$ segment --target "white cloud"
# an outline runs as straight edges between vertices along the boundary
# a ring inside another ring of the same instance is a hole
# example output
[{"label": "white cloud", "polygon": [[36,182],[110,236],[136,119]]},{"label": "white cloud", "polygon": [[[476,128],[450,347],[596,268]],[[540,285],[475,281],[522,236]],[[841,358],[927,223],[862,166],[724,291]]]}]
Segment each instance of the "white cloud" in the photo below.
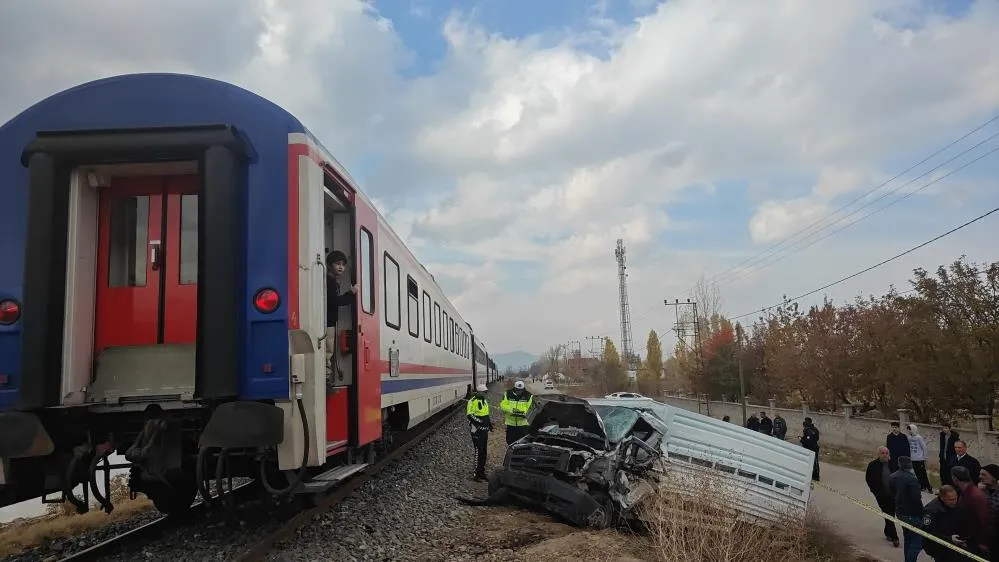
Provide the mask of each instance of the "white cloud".
[{"label": "white cloud", "polygon": [[[629,26],[613,24],[599,3],[589,16],[591,28],[519,38],[502,37],[457,13],[440,30],[449,50],[432,74],[405,80],[395,70],[419,56],[416,42],[404,46],[393,26],[362,2],[346,0],[180,2],[138,10],[123,0],[97,0],[78,6],[48,1],[3,4],[0,14],[0,74],[11,79],[0,97],[0,120],[43,96],[83,81],[120,72],[162,70],[203,73],[249,87],[293,111],[348,165],[373,155],[368,187],[399,233],[452,289],[462,312],[495,350],[543,350],[550,342],[618,332],[614,239],[624,237],[628,245],[635,340],[643,345],[649,327],[669,327],[661,299],[680,295],[699,275],[720,272],[749,256],[750,243],[769,244],[895,173],[899,160],[916,161],[999,107],[999,63],[992,36],[999,25],[999,1],[979,0],[960,19],[927,11],[928,1],[842,2],[671,0]],[[866,238],[844,234],[724,289],[733,312],[821,283],[841,272],[860,268],[967,218],[983,185],[973,179],[955,178],[956,187],[921,192],[941,201],[933,215],[915,215],[904,203],[878,218],[911,225]],[[873,273],[841,289],[879,292],[914,264],[947,261],[963,251],[981,259],[994,257],[980,240],[955,237],[919,254],[920,261]],[[542,272],[536,288],[518,281],[510,260],[534,262]],[[437,263],[438,248],[476,257],[469,265]],[[709,246],[724,250],[682,250],[662,245],[662,236],[672,233],[692,242],[683,248]],[[724,203],[724,214],[682,211],[703,200]],[[704,240],[712,223],[733,222],[725,240]],[[729,185],[752,184],[747,200]]]}]

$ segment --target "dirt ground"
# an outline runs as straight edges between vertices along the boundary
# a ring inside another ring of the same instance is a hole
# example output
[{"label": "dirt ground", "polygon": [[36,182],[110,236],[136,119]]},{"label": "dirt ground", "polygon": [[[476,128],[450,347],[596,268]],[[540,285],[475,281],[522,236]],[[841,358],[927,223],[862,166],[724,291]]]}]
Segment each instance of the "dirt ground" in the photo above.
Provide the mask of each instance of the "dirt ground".
[{"label": "dirt ground", "polygon": [[428,537],[424,547],[414,556],[413,560],[446,561],[470,560],[489,561],[497,560],[568,561],[577,560],[635,562],[657,559],[648,557],[652,552],[643,538],[614,531],[584,531],[555,521],[547,515],[531,511],[502,507],[483,508],[459,528],[450,530],[437,536]]}]

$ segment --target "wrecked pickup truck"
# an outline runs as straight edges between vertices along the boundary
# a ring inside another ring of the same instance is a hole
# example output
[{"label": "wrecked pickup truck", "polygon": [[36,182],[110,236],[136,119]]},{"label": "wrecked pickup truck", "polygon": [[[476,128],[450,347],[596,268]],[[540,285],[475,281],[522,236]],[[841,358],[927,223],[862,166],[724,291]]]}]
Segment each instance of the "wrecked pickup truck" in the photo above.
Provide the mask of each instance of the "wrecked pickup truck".
[{"label": "wrecked pickup truck", "polygon": [[658,489],[666,489],[666,475],[673,473],[695,478],[710,475],[739,489],[730,499],[730,506],[747,519],[777,522],[786,517],[804,517],[807,510],[813,453],[795,445],[736,425],[649,399],[584,399],[563,395],[538,396],[529,416],[529,434],[509,446],[502,466],[490,476],[489,497],[494,502],[509,496],[542,507],[578,526],[605,527],[632,516],[635,506]]},{"label": "wrecked pickup truck", "polygon": [[509,495],[526,502],[537,504],[579,526],[602,528],[611,525],[653,490],[661,470],[661,443],[667,431],[662,421],[650,414],[619,406],[594,406],[582,399],[566,396],[544,401],[529,413],[529,433],[509,446],[502,467],[489,476],[489,498]]}]

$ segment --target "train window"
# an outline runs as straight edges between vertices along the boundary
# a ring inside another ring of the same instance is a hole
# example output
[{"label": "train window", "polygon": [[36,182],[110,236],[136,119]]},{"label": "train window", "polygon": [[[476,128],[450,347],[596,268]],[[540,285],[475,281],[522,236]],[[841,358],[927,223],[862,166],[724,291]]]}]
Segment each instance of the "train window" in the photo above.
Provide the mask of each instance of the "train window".
[{"label": "train window", "polygon": [[384,283],[385,322],[387,326],[397,330],[401,329],[401,316],[400,273],[399,264],[385,251],[383,257]]},{"label": "train window", "polygon": [[434,336],[434,342],[436,346],[441,347],[442,344],[441,339],[441,325],[440,321],[441,317],[441,309],[438,303],[434,302],[433,326]]},{"label": "train window", "polygon": [[411,276],[407,275],[407,307],[408,329],[410,335],[418,338],[420,325],[419,322],[419,293],[418,284]]},{"label": "train window", "polygon": [[360,240],[361,265],[360,270],[360,292],[362,311],[370,315],[374,315],[374,305],[375,299],[373,259],[373,238],[371,232],[362,227],[360,230],[361,235]]},{"label": "train window", "polygon": [[109,288],[122,287],[146,287],[149,228],[149,196],[143,196],[115,198],[112,202],[109,221],[108,284]]},{"label": "train window", "polygon": [[423,304],[422,310],[423,318],[423,323],[424,341],[428,343],[432,343],[433,336],[432,331],[432,314],[431,299],[428,293],[425,290],[422,294]]},{"label": "train window", "polygon": [[183,285],[196,284],[198,272],[198,194],[185,194],[180,197],[181,206],[180,213],[180,237],[179,260],[180,264],[179,271],[179,284]]},{"label": "train window", "polygon": [[449,330],[449,349],[453,354],[455,350],[455,325],[453,319],[449,318],[448,320]]}]

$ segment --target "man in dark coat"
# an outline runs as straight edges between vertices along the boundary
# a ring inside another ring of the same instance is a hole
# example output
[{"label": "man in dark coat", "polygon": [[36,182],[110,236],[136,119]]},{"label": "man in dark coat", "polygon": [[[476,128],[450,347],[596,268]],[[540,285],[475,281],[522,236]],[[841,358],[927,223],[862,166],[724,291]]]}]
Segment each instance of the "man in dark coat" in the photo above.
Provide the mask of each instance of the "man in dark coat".
[{"label": "man in dark coat", "polygon": [[820,433],[813,423],[811,417],[805,417],[803,424],[803,432],[799,442],[805,448],[814,452],[813,471],[812,479],[815,481],[820,481],[819,459],[819,443]]},{"label": "man in dark coat", "polygon": [[890,455],[889,465],[892,473],[898,470],[897,459],[903,456],[909,457],[910,451],[910,446],[907,436],[900,431],[900,423],[894,420],[891,424],[891,430],[886,439],[886,447],[889,449]]},{"label": "man in dark coat", "polygon": [[760,431],[760,422],[756,415],[757,414],[751,414],[746,423],[746,428],[755,431]]},{"label": "man in dark coat", "polygon": [[772,435],[773,431],[773,423],[772,419],[768,417],[766,411],[761,411],[760,416],[760,426],[759,431],[764,434],[768,435]]},{"label": "man in dark coat", "polygon": [[[879,507],[883,513],[894,516],[895,512],[895,505],[894,498],[889,489],[889,482],[891,474],[889,467],[889,450],[885,447],[879,447],[878,456],[867,465],[865,480]],[[884,524],[884,535],[886,539],[892,542],[895,547],[899,547],[899,538],[895,524],[890,520],[886,518]]]},{"label": "man in dark coat", "polygon": [[[973,476],[967,468],[959,465],[951,468],[951,476],[956,488],[960,491],[955,514],[960,542],[954,542],[974,554],[979,554],[983,552],[983,547],[987,547],[989,536],[989,513],[988,500],[985,494],[973,481]],[[961,443],[960,439],[957,444]]]},{"label": "man in dark coat", "polygon": [[[956,514],[958,495],[956,489],[950,485],[943,485],[938,491],[937,497],[930,501],[924,508],[923,526],[925,531],[945,542],[955,544],[952,540],[952,536],[958,534],[959,529]],[[923,540],[923,550],[937,562],[956,562],[965,558],[960,554],[931,540]],[[961,549],[967,546],[962,544]]]},{"label": "man in dark coat", "polygon": [[338,340],[336,335],[339,307],[355,305],[359,288],[357,284],[352,285],[347,292],[340,293],[340,280],[344,276],[348,261],[344,252],[336,250],[329,253],[326,259],[326,339],[327,385],[342,384],[344,376],[336,357]]},{"label": "man in dark coat", "polygon": [[951,428],[949,423],[943,423],[939,438],[939,458],[941,482],[944,484],[952,484],[950,472],[950,468],[955,466],[956,458],[956,454],[954,450],[954,444],[960,437],[960,433]]},{"label": "man in dark coat", "polygon": [[787,432],[787,426],[786,421],[779,413],[775,415],[773,429],[773,435],[781,440],[785,440]]},{"label": "man in dark coat", "polygon": [[[896,516],[902,521],[920,529],[923,523],[923,507],[920,483],[914,472],[910,456],[904,455],[897,458],[898,470],[890,476],[889,486],[894,496]],[[916,562],[919,554],[922,550],[922,536],[903,527],[903,549],[905,562]]]},{"label": "man in dark coat", "polygon": [[[959,439],[954,442],[954,448],[956,455],[952,468],[960,466],[967,468],[970,474],[971,480],[977,487],[980,479],[981,464],[976,458],[967,453],[967,445],[965,441]],[[953,471],[951,473],[953,479]]]}]

